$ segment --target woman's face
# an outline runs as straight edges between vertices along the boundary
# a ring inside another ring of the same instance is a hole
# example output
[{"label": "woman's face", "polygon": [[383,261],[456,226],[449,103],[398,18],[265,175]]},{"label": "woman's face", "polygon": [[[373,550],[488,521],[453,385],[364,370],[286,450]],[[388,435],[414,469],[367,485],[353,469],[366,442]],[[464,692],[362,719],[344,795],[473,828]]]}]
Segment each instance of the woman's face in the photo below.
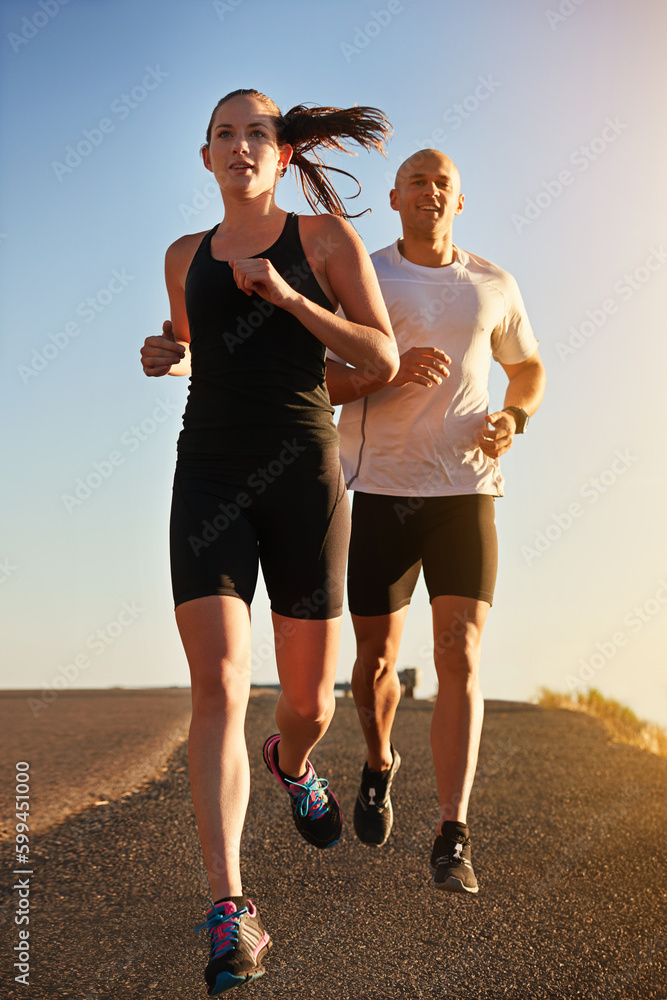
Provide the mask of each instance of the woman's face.
[{"label": "woman's face", "polygon": [[243,198],[252,197],[275,188],[276,182],[289,162],[292,150],[289,145],[278,148],[274,123],[269,109],[254,97],[240,95],[225,102],[216,112],[211,131],[210,145],[203,147],[202,154],[205,166],[213,173],[224,195]]}]

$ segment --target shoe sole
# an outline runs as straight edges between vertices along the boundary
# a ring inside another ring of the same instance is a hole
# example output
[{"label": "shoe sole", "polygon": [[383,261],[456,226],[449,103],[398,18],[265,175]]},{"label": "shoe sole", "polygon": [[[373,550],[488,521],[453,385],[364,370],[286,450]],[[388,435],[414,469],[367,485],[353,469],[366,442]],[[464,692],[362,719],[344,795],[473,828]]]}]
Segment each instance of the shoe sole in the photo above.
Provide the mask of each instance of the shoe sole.
[{"label": "shoe sole", "polygon": [[220,973],[217,978],[213,990],[207,995],[210,997],[219,995],[238,986],[249,983],[259,978],[266,973],[266,969],[262,969],[243,977],[235,976],[227,972]]},{"label": "shoe sole", "polygon": [[[258,964],[256,970],[244,976],[236,976],[226,971],[218,974],[217,978],[212,990],[208,994],[209,997],[216,996],[231,989],[244,984],[250,983],[264,975],[266,971],[262,966]],[[273,945],[273,941],[269,938],[267,944],[262,950],[258,956],[258,963],[264,958],[266,954]]]},{"label": "shoe sole", "polygon": [[[478,886],[472,887],[466,887],[463,882],[455,877],[450,875],[444,883],[436,883],[433,877],[432,883],[434,888],[440,891],[444,891],[456,893],[475,894],[478,892]],[[435,869],[431,868],[431,875],[435,876]]]}]

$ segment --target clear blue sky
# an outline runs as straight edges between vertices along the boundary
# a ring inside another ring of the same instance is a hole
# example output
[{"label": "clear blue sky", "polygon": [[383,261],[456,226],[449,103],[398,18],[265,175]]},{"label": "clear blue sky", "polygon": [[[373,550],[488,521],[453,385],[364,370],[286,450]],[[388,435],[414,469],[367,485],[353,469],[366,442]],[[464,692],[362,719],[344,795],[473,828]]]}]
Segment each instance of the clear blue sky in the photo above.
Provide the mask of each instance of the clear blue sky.
[{"label": "clear blue sky", "polygon": [[[5,1],[1,6],[3,160],[0,221],[2,268],[4,513],[0,546],[0,592],[5,620],[1,686],[41,688],[66,674],[76,687],[187,685],[188,671],[173,620],[168,571],[167,526],[175,448],[188,380],[146,380],[139,367],[139,346],[168,315],[162,272],[164,249],[182,233],[211,228],[222,215],[197,152],[217,98],[239,86],[263,89],[285,110],[295,103],[378,105],[395,126],[387,161],[371,153],[346,162],[362,181],[361,205],[373,211],[355,224],[371,252],[397,238],[398,217],[388,206],[389,180],[404,157],[424,145],[440,147],[459,164],[467,206],[455,225],[455,242],[508,268],[521,287],[549,374],[547,401],[503,463],[507,496],[496,505],[502,555],[496,601],[484,636],[483,683],[487,697],[528,699],[541,684],[562,690],[580,679],[631,705],[639,714],[667,725],[667,579],[665,442],[660,407],[664,393],[667,203],[664,194],[667,8],[646,0],[630,6],[617,0],[516,0],[447,5],[433,0],[370,3],[254,0],[46,0],[42,3]],[[434,690],[428,602],[420,584],[409,617],[399,663],[423,668],[422,695]],[[275,680],[266,596],[260,591],[254,607],[255,682]],[[353,659],[351,629],[346,621],[338,677],[348,679]],[[286,209],[306,210],[291,180],[284,181],[277,201]],[[491,406],[501,404],[505,376],[494,364]],[[76,483],[92,476],[88,496]]]}]

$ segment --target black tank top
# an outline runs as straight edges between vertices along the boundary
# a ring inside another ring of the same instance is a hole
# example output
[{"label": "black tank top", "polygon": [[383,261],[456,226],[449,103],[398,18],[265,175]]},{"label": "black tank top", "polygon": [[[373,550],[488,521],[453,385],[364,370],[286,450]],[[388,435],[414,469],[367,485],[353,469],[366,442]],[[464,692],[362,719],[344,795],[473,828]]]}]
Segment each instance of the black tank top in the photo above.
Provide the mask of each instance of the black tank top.
[{"label": "black tank top", "polygon": [[[220,472],[242,471],[262,458],[271,458],[281,451],[286,441],[308,451],[338,446],[339,438],[333,422],[333,412],[325,382],[325,346],[292,315],[255,294],[248,296],[237,288],[229,264],[211,257],[211,240],[218,226],[205,235],[190,265],[185,284],[185,300],[191,336],[191,376],[189,393],[178,443],[179,464]],[[309,268],[299,235],[298,215],[289,213],[279,239],[267,250],[254,256],[268,259],[289,285],[330,312],[335,310]]]}]

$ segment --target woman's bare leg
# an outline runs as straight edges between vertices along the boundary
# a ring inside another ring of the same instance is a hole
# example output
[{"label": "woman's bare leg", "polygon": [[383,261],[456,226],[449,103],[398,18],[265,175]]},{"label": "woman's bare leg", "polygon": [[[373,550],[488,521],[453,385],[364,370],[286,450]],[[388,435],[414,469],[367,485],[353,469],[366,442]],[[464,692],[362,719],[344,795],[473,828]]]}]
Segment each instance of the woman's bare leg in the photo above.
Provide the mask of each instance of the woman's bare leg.
[{"label": "woman's bare leg", "polygon": [[276,710],[276,719],[281,738],[278,750],[279,767],[284,773],[297,778],[305,773],[307,756],[327,730],[335,709],[334,685],[340,634],[341,618],[318,621],[289,618],[273,613],[277,665],[282,690]]},{"label": "woman's bare leg", "polygon": [[249,767],[244,731],[244,725],[250,686],[250,610],[241,599],[230,596],[211,596],[190,601],[176,607],[176,619],[191,672],[192,698],[192,716],[188,748],[191,789],[199,835],[213,900],[242,894],[240,867],[240,843],[249,795]]}]

